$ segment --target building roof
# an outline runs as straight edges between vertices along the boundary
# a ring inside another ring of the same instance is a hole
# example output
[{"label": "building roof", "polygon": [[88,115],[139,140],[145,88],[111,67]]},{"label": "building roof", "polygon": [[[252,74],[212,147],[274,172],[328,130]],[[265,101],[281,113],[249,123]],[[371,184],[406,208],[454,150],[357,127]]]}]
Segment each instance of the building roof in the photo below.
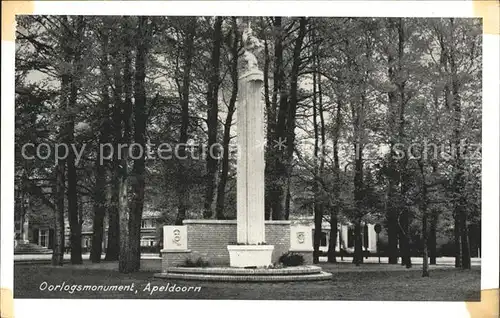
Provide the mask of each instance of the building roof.
[{"label": "building roof", "polygon": [[162,211],[145,208],[143,211],[142,217],[143,219],[148,218],[158,218],[162,216]]}]

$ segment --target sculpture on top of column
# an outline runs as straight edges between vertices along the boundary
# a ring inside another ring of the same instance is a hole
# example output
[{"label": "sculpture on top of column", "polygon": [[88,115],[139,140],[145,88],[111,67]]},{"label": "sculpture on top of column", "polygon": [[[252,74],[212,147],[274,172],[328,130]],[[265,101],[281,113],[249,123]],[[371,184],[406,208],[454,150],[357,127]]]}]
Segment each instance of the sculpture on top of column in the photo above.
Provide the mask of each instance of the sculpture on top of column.
[{"label": "sculpture on top of column", "polygon": [[246,62],[246,67],[245,71],[247,72],[254,71],[258,71],[258,62],[256,56],[262,49],[263,45],[262,41],[253,35],[253,31],[251,27],[251,22],[249,21],[247,26],[244,30],[242,35],[242,39],[244,47],[244,52],[243,57]]}]

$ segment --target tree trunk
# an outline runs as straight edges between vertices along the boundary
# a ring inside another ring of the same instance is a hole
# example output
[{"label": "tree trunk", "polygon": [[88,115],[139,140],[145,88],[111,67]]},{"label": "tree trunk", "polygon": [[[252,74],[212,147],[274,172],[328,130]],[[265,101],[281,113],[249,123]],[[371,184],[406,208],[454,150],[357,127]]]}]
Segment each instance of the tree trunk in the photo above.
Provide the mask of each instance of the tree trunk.
[{"label": "tree trunk", "polygon": [[[468,237],[466,201],[465,194],[465,172],[463,155],[459,150],[461,147],[461,134],[462,130],[461,123],[462,115],[460,90],[459,85],[458,72],[455,59],[454,43],[450,43],[449,61],[451,73],[451,82],[452,104],[454,124],[454,143],[456,148],[454,170],[455,179],[454,186],[454,214],[458,224],[455,225],[460,229],[454,233],[460,237],[456,240],[459,245],[460,243],[459,252],[456,257],[460,258],[460,267],[464,269],[471,269],[470,251]],[[452,30],[454,27],[454,20],[450,19]]]},{"label": "tree trunk", "polygon": [[354,181],[353,179],[354,187],[355,216],[354,223],[354,252],[353,263],[359,266],[363,261],[361,231],[361,217],[363,214],[363,192],[364,187],[363,180],[363,146],[361,132],[363,128],[363,119],[364,97],[362,96],[361,108],[356,112],[352,112],[355,114],[354,131],[355,138],[354,149],[355,153],[354,166]]},{"label": "tree trunk", "polygon": [[[401,264],[411,268],[411,256],[408,230],[409,216],[405,201],[405,197],[408,186],[406,173],[407,155],[405,151],[404,157],[397,162],[394,159],[395,152],[393,151],[396,143],[401,144],[405,144],[404,131],[405,133],[405,124],[404,119],[407,100],[406,93],[406,80],[403,69],[405,66],[405,37],[404,20],[401,18],[392,18],[387,20],[390,34],[398,37],[397,46],[397,55],[388,52],[388,76],[395,89],[388,92],[389,104],[389,127],[394,127],[394,129],[390,129],[389,141],[391,148],[388,165],[387,213],[389,253],[389,264],[397,264],[397,244],[399,238],[399,245],[401,256]],[[396,197],[398,183],[401,183],[400,190],[399,201]]]},{"label": "tree trunk", "polygon": [[366,97],[366,87],[364,87],[360,97],[361,101],[357,107],[353,105],[351,110],[354,122],[353,123],[354,144],[353,145],[355,157],[354,160],[354,178],[353,182],[354,186],[353,192],[355,208],[354,225],[354,252],[353,263],[359,266],[363,261],[362,238],[361,233],[362,229],[361,224],[361,219],[363,215],[364,204],[363,200],[364,194],[363,170],[364,162],[363,156],[364,146],[363,140],[364,130],[364,121]]},{"label": "tree trunk", "polygon": [[119,234],[120,229],[119,222],[119,211],[120,177],[120,172],[117,163],[115,169],[114,167],[112,180],[111,191],[110,206],[108,212],[108,236],[106,249],[105,256],[105,261],[115,261],[119,260],[119,249],[120,251]]},{"label": "tree trunk", "polygon": [[427,213],[428,207],[427,187],[425,175],[424,164],[421,160],[419,163],[422,180],[421,194],[421,201],[422,225],[422,231],[423,253],[423,266],[422,277],[428,277],[429,273],[428,244],[428,231],[427,227],[428,217]]},{"label": "tree trunk", "polygon": [[[455,162],[454,169],[454,176],[452,184],[452,192],[455,197],[453,200],[454,209],[453,213],[454,221],[454,241],[455,263],[456,268],[462,268],[462,257],[460,237],[460,218],[457,213],[458,209],[457,200],[457,192],[459,180],[456,167],[457,160]],[[452,108],[454,111],[453,102],[454,97],[451,93],[450,89],[452,85],[452,81],[450,78],[449,70],[450,58],[451,56],[449,52],[452,50],[444,40],[443,34],[439,34],[439,38],[441,50],[440,62],[440,66],[446,73],[446,81],[444,87],[445,107],[448,109]],[[459,124],[458,126],[460,118],[455,118],[456,112],[454,115],[454,137],[453,144],[456,145],[457,141],[460,137]]]},{"label": "tree trunk", "polygon": [[[336,263],[336,250],[338,230],[338,223],[337,214],[333,211],[330,216],[330,235],[329,239],[328,258],[328,262],[331,263]],[[337,208],[333,207],[332,211]]]},{"label": "tree trunk", "polygon": [[[269,84],[269,48],[267,39],[264,39],[264,64],[263,68],[264,86],[264,96],[266,107],[267,124],[266,129],[266,137],[265,160],[265,220],[270,220],[271,216],[271,204],[270,191],[271,187],[269,186],[270,182],[270,177],[271,171],[270,171],[273,149],[273,139],[276,121],[276,103],[271,103]],[[275,99],[274,95],[273,93],[273,99]]]},{"label": "tree trunk", "polygon": [[322,210],[322,203],[318,192],[320,188],[319,179],[320,178],[319,171],[318,157],[319,153],[319,130],[317,118],[317,73],[313,71],[313,95],[312,100],[313,108],[314,147],[313,189],[314,221],[314,238],[313,263],[319,263],[320,251],[320,247],[322,232],[322,217],[323,219]]},{"label": "tree trunk", "polygon": [[[109,211],[108,212],[108,234],[105,261],[115,261],[119,260],[120,243],[119,238],[120,227],[119,223],[120,199],[120,193],[124,175],[122,175],[123,171],[121,164],[126,162],[118,159],[118,144],[122,142],[123,138],[123,131],[124,125],[123,121],[126,114],[121,113],[125,108],[125,104],[122,99],[123,91],[123,81],[121,73],[124,68],[124,56],[127,52],[120,47],[114,40],[113,42],[111,56],[114,86],[113,95],[113,111],[112,115],[113,147],[115,150],[112,161],[111,194]],[[129,44],[124,38],[125,30],[122,30],[122,35],[116,38],[124,43]]]},{"label": "tree trunk", "polygon": [[[330,229],[331,229],[329,241],[328,258],[328,262],[335,263],[336,261],[336,252],[335,250],[337,242],[337,237],[338,217],[340,210],[340,172],[339,151],[338,146],[340,135],[340,131],[342,120],[341,114],[342,106],[342,98],[340,95],[337,100],[336,115],[333,138],[334,175],[334,188],[333,193],[335,202],[333,207],[331,208],[330,219]],[[341,244],[338,245],[341,247]]]},{"label": "tree trunk", "polygon": [[409,241],[409,230],[408,217],[408,213],[405,208],[401,213],[399,219],[399,224],[400,228],[399,235],[399,241],[401,253],[401,265],[407,268],[411,268],[412,264],[411,263],[411,259]]},{"label": "tree trunk", "polygon": [[[395,154],[394,149],[396,142],[394,137],[395,133],[392,128],[396,126],[396,118],[397,98],[395,93],[392,91],[388,93],[389,99],[389,108],[390,112],[389,117],[389,126],[391,131],[390,134],[390,147],[391,151],[388,158],[388,179],[386,213],[388,229],[388,248],[389,264],[398,264],[398,228],[399,230],[397,215],[398,206],[396,203],[396,196],[397,190],[396,185],[399,174],[394,159]],[[389,77],[394,80],[394,72],[392,66],[389,69]],[[389,55],[389,63],[392,63],[393,58]]]},{"label": "tree trunk", "polygon": [[[81,229],[78,210],[78,198],[76,186],[77,184],[77,180],[75,162],[74,163],[75,158],[74,155],[68,155],[67,168],[68,189],[67,192],[68,207],[68,211],[70,230],[71,261],[72,264],[82,264],[81,235]],[[67,143],[71,145],[71,142]],[[72,154],[71,150],[69,153]]]},{"label": "tree trunk", "polygon": [[239,41],[238,38],[239,34],[236,20],[236,16],[232,18],[233,38],[233,44],[231,48],[231,53],[232,57],[231,64],[231,70],[232,90],[227,112],[226,120],[224,124],[223,147],[222,168],[221,170],[217,192],[216,215],[216,219],[224,219],[224,207],[227,179],[228,181],[230,151],[229,146],[231,135],[230,137],[232,123],[238,91],[238,52],[239,50],[238,45]]},{"label": "tree trunk", "polygon": [[389,180],[387,204],[387,209],[388,239],[388,264],[398,264],[398,225],[396,213],[394,205],[395,198],[392,194],[394,189],[394,184]]},{"label": "tree trunk", "polygon": [[427,238],[427,217],[426,212],[422,212],[424,213],[422,221],[422,230],[423,250],[423,269],[422,276],[424,277],[428,277],[429,275],[428,267],[429,265],[428,253]]},{"label": "tree trunk", "polygon": [[455,263],[455,268],[462,268],[462,250],[460,229],[461,229],[460,221],[460,217],[457,215],[455,210],[454,215],[454,243]]},{"label": "tree trunk", "polygon": [[[438,208],[432,208],[430,214],[430,225],[429,234],[427,242],[428,250],[429,251],[430,265],[436,265],[437,251],[437,227],[439,215],[440,212]],[[434,106],[436,114],[438,113],[439,109],[439,95],[443,92],[439,91],[434,93]],[[432,169],[432,173],[436,174],[438,170],[438,163],[435,161],[431,162]],[[439,127],[439,116],[434,115],[434,123],[435,127]],[[445,88],[445,96],[447,96],[448,94]],[[444,59],[441,59],[441,63],[443,63]],[[447,98],[445,98],[445,102]]]},{"label": "tree trunk", "polygon": [[437,239],[437,233],[438,211],[434,209],[431,211],[430,230],[428,244],[430,261],[430,265],[436,265],[436,261],[437,253],[436,249]]},{"label": "tree trunk", "polygon": [[[267,195],[268,201],[267,206],[271,208],[271,215],[273,220],[282,220],[287,213],[286,208],[286,187],[291,176],[295,134],[295,122],[297,103],[297,97],[298,79],[301,63],[300,57],[303,42],[307,29],[307,18],[299,18],[300,23],[297,36],[294,43],[290,76],[290,88],[288,92],[285,82],[283,56],[283,40],[281,17],[274,17],[274,27],[276,34],[275,42],[274,77],[274,82],[272,104],[272,108],[277,109],[276,123],[272,138],[268,143],[272,148],[267,149],[266,163]],[[281,143],[286,143],[285,149],[274,149],[276,142]],[[277,107],[278,103],[278,93],[279,95],[279,107]],[[270,121],[270,123],[274,126],[274,122]]]},{"label": "tree trunk", "polygon": [[55,192],[56,196],[55,201],[55,205],[56,209],[54,211],[55,216],[54,233],[54,244],[52,258],[52,265],[58,266],[62,266],[64,261],[65,237],[64,207],[65,179],[65,161],[60,161],[56,167],[56,181]]},{"label": "tree trunk", "polygon": [[357,215],[354,221],[354,252],[353,263],[357,266],[363,263],[362,239],[361,236],[361,217],[363,206],[362,202],[363,196],[363,166],[362,151],[360,148],[359,153],[356,157],[355,162],[354,191],[354,196],[356,212]]},{"label": "tree trunk", "polygon": [[[79,216],[78,204],[77,181],[77,176],[75,162],[75,155],[73,151],[69,151],[66,162],[67,166],[67,181],[68,187],[67,191],[68,209],[68,213],[70,229],[71,264],[82,264],[81,231],[81,224]],[[82,51],[80,47],[81,40],[83,36],[84,20],[83,16],[76,17],[76,42],[73,38],[74,47],[68,49],[73,51],[73,71],[71,75],[70,86],[70,94],[68,103],[68,107],[75,109],[77,101],[77,96],[80,85],[79,80],[79,76],[81,73],[81,57]],[[67,118],[65,130],[66,130],[66,145],[74,144],[75,111],[67,109],[69,113]]]},{"label": "tree trunk", "polygon": [[[266,115],[267,119],[266,132],[265,163],[265,220],[270,220],[271,216],[271,201],[272,199],[270,195],[272,189],[271,184],[272,180],[271,176],[272,170],[272,162],[275,151],[273,150],[274,144],[273,144],[276,122],[276,87],[273,87],[273,91],[272,102],[271,99],[271,94],[269,84],[269,75],[270,61],[268,40],[264,36],[264,63],[263,67],[264,87],[264,96],[266,108]],[[276,84],[276,78],[274,78],[274,84]],[[279,34],[274,36],[278,39]],[[280,49],[280,45],[276,48]],[[275,69],[275,75],[277,70]]]},{"label": "tree trunk", "polygon": [[[282,38],[283,38],[282,21],[282,17],[274,17],[273,21],[274,41],[274,56],[273,65],[274,70],[273,77],[273,93],[270,106],[267,111],[267,144],[265,156],[265,178],[266,182],[265,205],[266,214],[268,219],[280,219],[280,202],[282,198],[282,193],[280,193],[279,177],[280,173],[278,170],[282,169],[281,153],[282,149],[276,149],[275,142],[281,141],[283,137],[284,123],[284,110],[281,108],[286,105],[285,101],[287,97],[284,81],[283,49]],[[269,66],[265,65],[266,69]]]},{"label": "tree trunk", "polygon": [[127,160],[127,151],[122,151],[123,158],[121,162],[118,184],[119,192],[118,202],[119,228],[119,244],[120,248],[119,253],[119,272],[129,272],[129,268],[133,261],[128,253],[130,249],[129,244],[129,218],[128,195],[128,184],[127,180],[128,170],[126,166]]},{"label": "tree trunk", "polygon": [[[465,216],[462,216],[462,225],[461,238],[462,260],[462,268],[465,269],[471,269],[471,264],[470,249],[468,233],[467,222]],[[465,211],[464,214],[466,213]]]},{"label": "tree trunk", "polygon": [[[140,270],[140,243],[141,233],[140,233],[144,199],[145,180],[144,176],[145,172],[145,153],[142,151],[134,153],[134,162],[131,176],[130,177],[132,194],[129,205],[128,236],[119,236],[122,241],[128,241],[127,245],[128,249],[120,251],[120,272],[128,273]],[[137,45],[135,61],[134,100],[134,143],[140,145],[142,149],[146,149],[146,125],[147,119],[145,83],[149,36],[150,34],[148,22],[148,17],[139,17],[137,29]],[[121,255],[127,255],[127,262],[122,262]]]},{"label": "tree trunk", "polygon": [[354,187],[353,191],[355,210],[354,221],[354,253],[352,262],[358,266],[363,262],[362,251],[361,228],[361,217],[363,213],[363,147],[361,134],[362,128],[362,111],[363,106],[356,110],[355,109],[356,106],[352,106],[353,124],[354,143],[353,146],[355,155],[354,156],[354,176],[353,183]]},{"label": "tree trunk", "polygon": [[357,266],[358,266],[363,263],[363,258],[362,241],[361,230],[362,232],[361,220],[358,218],[354,223],[354,250],[353,263]]},{"label": "tree trunk", "polygon": [[218,95],[220,80],[219,68],[220,64],[220,54],[222,31],[221,33],[223,18],[218,15],[215,22],[213,36],[213,46],[211,60],[211,74],[208,86],[207,101],[208,110],[207,115],[208,145],[207,151],[208,149],[206,164],[206,183],[203,218],[211,218],[214,213],[214,207],[213,205],[215,192],[217,185],[217,168],[220,149],[218,149],[217,139],[218,125]]},{"label": "tree trunk", "polygon": [[407,268],[411,268],[412,267],[410,251],[409,240],[409,229],[408,212],[405,206],[403,210],[400,215],[399,220],[400,231],[399,232],[399,241],[401,253],[401,265]]},{"label": "tree trunk", "polygon": [[[95,179],[96,179],[94,195],[94,208],[93,231],[90,258],[92,262],[101,262],[101,257],[104,232],[104,221],[106,210],[106,178],[107,170],[98,154],[95,163]],[[99,146],[109,142],[110,126],[109,112],[110,98],[108,91],[109,87],[108,82],[110,80],[108,72],[108,52],[109,30],[110,24],[105,20],[105,27],[102,34],[102,52],[100,68],[102,74],[101,89],[102,103],[99,111],[101,119],[99,130]],[[107,157],[109,153],[103,155]]]},{"label": "tree trunk", "polygon": [[454,185],[454,209],[455,219],[458,219],[457,226],[459,230],[455,234],[460,237],[457,240],[460,245],[457,257],[460,258],[460,267],[464,269],[471,269],[470,252],[468,241],[466,200],[464,192],[465,192],[465,178],[464,159],[459,151],[461,148],[461,120],[462,116],[461,105],[461,97],[459,93],[459,83],[455,61],[454,50],[452,49],[449,56],[450,67],[452,76],[451,81],[452,100],[454,123],[454,142],[456,149],[454,169],[455,180]]},{"label": "tree trunk", "polygon": [[[398,207],[396,195],[397,191],[396,184],[399,174],[394,159],[394,149],[395,141],[391,141],[391,151],[388,160],[388,179],[386,211],[387,215],[388,237],[388,260],[389,264],[398,264],[398,242],[399,228],[397,212]],[[390,106],[395,102],[395,97],[394,93],[389,93]],[[390,126],[394,127],[395,122],[393,113]],[[391,132],[391,139],[393,138]]]},{"label": "tree trunk", "polygon": [[[192,60],[194,53],[194,40],[196,29],[196,17],[191,17],[188,23],[187,32],[184,48],[184,68],[182,78],[182,83],[179,88],[179,92],[182,111],[180,132],[178,157],[183,159],[186,155],[186,150],[185,145],[188,139],[189,115],[189,95],[191,80],[191,72]],[[188,186],[186,179],[186,175],[187,169],[181,161],[182,159],[178,159],[179,168],[177,174],[177,186],[178,208],[175,224],[181,226],[183,221],[186,217],[187,203],[189,199]]]},{"label": "tree trunk", "polygon": [[315,204],[314,219],[314,229],[313,250],[313,263],[317,264],[318,262],[319,264],[320,249],[320,245],[322,233],[322,213],[321,204],[317,204],[316,206]]},{"label": "tree trunk", "polygon": [[106,199],[105,195],[106,187],[106,170],[104,166],[99,163],[100,158],[97,158],[96,161],[96,176],[95,174],[96,182],[94,196],[94,207],[93,230],[90,259],[93,263],[99,263],[101,259],[102,250],[102,246],[104,226],[104,221],[106,206]]},{"label": "tree trunk", "polygon": [[[66,161],[59,161],[56,167],[56,177],[55,192],[56,196],[55,201],[55,222],[54,226],[55,230],[55,244],[52,257],[52,264],[62,266],[64,259],[64,252],[66,247],[64,214],[65,212],[65,189],[66,191],[65,179]],[[62,17],[61,22],[62,35],[60,40],[63,53],[63,60],[68,65],[72,63],[72,54],[71,50],[68,46],[69,41],[73,35],[69,26],[68,17]],[[71,100],[71,85],[72,77],[69,69],[66,67],[61,75],[61,89],[60,106],[63,111],[69,108]],[[60,129],[59,136],[61,142],[65,143],[68,139],[67,125],[62,125]]]},{"label": "tree trunk", "polygon": [[287,179],[287,181],[285,187],[285,194],[284,215],[283,219],[285,220],[289,220],[290,215],[291,201],[291,177],[290,175]]},{"label": "tree trunk", "polygon": [[[293,166],[293,155],[295,148],[295,137],[296,117],[298,102],[298,79],[300,70],[302,65],[301,58],[302,47],[307,31],[308,19],[302,16],[299,20],[299,26],[297,38],[295,40],[293,51],[293,61],[290,76],[290,88],[289,99],[287,107],[286,130],[286,140],[287,148],[284,173],[286,174],[280,178],[286,182],[279,184],[283,188],[279,191],[285,196],[284,205],[282,208],[283,212],[279,219],[283,219],[285,215],[289,215],[290,212],[286,204],[288,193],[287,188],[292,174]],[[321,216],[323,212],[323,205],[321,202],[320,206]]]},{"label": "tree trunk", "polygon": [[[120,151],[118,163],[118,206],[119,228],[119,243],[120,247],[119,254],[119,271],[124,273],[133,271],[133,267],[137,265],[135,259],[135,255],[129,253],[130,249],[130,234],[129,227],[131,210],[128,201],[128,150],[124,146]],[[131,138],[132,114],[132,61],[131,52],[133,48],[130,40],[131,24],[129,17],[123,17],[123,30],[124,34],[123,43],[124,61],[123,70],[123,88],[125,98],[122,104],[122,109],[121,122],[123,126],[122,132],[120,135],[120,142],[123,144],[130,144]]]},{"label": "tree trunk", "polygon": [[[401,180],[400,193],[400,207],[401,213],[399,219],[401,229],[400,230],[400,245],[402,257],[402,264],[409,268],[412,266],[411,261],[410,240],[409,229],[409,213],[405,199],[409,186],[409,176],[407,170],[406,172],[407,166],[408,155],[405,150],[405,157],[399,161],[399,171]],[[405,143],[405,110],[407,101],[406,94],[406,80],[404,77],[403,69],[405,64],[404,55],[405,37],[404,22],[404,18],[398,18],[397,28],[398,38],[398,61],[397,66],[398,72],[396,84],[399,94],[399,105],[398,132],[398,143]]]}]

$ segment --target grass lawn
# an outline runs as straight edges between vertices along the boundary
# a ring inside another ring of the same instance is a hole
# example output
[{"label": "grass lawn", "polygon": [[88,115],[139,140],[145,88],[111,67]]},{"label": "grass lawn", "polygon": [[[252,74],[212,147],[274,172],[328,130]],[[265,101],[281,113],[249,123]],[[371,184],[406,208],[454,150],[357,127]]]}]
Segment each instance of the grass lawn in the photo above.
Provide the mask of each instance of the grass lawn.
[{"label": "grass lawn", "polygon": [[[16,298],[125,298],[160,299],[262,299],[285,300],[383,300],[472,301],[480,299],[480,267],[476,266],[471,270],[458,270],[452,267],[431,268],[430,277],[426,278],[421,277],[421,267],[417,265],[412,270],[407,270],[400,265],[368,264],[356,267],[351,264],[322,264],[323,269],[333,273],[333,279],[328,281],[276,283],[228,283],[169,280],[154,278],[153,274],[160,271],[160,260],[143,260],[141,273],[123,274],[117,272],[117,263],[92,264],[87,262],[82,265],[66,265],[62,267],[54,267],[50,265],[36,264],[26,265],[16,264],[14,268],[14,294]],[[114,285],[135,286],[129,291],[76,291],[72,294],[65,290],[49,291],[48,285]],[[163,286],[174,287],[202,287],[199,292],[181,292],[158,291],[151,293],[154,288]],[[47,289],[40,290],[41,285]]]}]

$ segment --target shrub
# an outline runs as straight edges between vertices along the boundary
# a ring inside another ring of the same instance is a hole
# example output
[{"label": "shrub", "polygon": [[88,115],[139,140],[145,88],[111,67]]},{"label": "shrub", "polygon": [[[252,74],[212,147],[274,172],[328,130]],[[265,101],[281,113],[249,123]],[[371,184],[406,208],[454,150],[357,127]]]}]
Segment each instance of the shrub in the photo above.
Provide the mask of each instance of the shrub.
[{"label": "shrub", "polygon": [[192,260],[188,258],[189,259],[186,259],[183,265],[183,267],[209,267],[210,265],[208,261],[204,261],[201,257],[194,261]]},{"label": "shrub", "polygon": [[304,259],[302,255],[295,253],[291,252],[287,252],[280,256],[279,261],[279,263],[283,264],[283,266],[299,266],[304,264]]}]

